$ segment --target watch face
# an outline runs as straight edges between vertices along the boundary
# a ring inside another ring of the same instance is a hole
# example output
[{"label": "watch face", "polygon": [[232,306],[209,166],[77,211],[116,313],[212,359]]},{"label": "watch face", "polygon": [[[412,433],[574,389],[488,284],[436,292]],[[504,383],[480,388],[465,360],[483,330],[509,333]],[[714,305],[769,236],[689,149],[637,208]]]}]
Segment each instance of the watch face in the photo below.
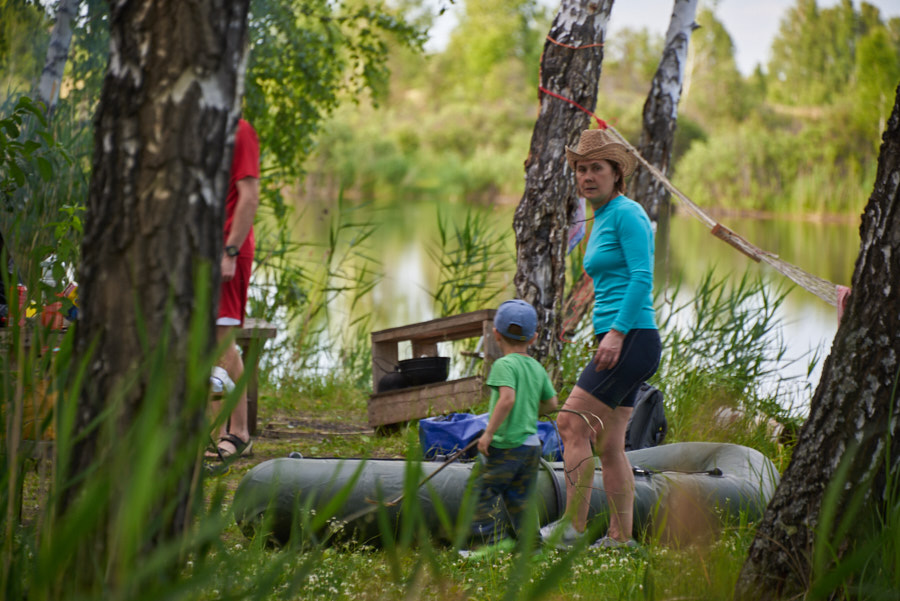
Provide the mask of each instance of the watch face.
[{"label": "watch face", "polygon": [[238,247],[234,246],[226,246],[225,250],[226,254],[230,257],[234,257],[238,255],[240,251]]}]

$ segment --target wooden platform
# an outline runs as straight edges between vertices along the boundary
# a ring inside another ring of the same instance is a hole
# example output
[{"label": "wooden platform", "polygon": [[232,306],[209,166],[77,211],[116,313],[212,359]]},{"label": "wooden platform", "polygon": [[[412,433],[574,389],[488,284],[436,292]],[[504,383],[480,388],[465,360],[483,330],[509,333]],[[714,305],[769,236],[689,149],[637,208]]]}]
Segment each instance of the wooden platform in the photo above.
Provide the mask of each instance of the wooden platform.
[{"label": "wooden platform", "polygon": [[250,370],[247,387],[248,417],[248,424],[250,435],[255,436],[258,430],[257,424],[258,406],[258,369],[259,359],[265,340],[273,338],[277,335],[277,328],[272,324],[263,320],[254,318],[246,318],[243,327],[236,330],[236,342],[241,349],[245,371]]},{"label": "wooden platform", "polygon": [[391,372],[398,363],[400,342],[410,341],[413,357],[438,356],[438,343],[484,336],[483,360],[479,375],[443,382],[373,394],[368,402],[368,423],[373,427],[388,425],[443,414],[467,410],[486,399],[487,391],[484,382],[492,362],[502,355],[492,333],[494,309],[487,309],[384,330],[372,333],[372,353],[373,391],[377,390],[379,382],[383,376]]}]

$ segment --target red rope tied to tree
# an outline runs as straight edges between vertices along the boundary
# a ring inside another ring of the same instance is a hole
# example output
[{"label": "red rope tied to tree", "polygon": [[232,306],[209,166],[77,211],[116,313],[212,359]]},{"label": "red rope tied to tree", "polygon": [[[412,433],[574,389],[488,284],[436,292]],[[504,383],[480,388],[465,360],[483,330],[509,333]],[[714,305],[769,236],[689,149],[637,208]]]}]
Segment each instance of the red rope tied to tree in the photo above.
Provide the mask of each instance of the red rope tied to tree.
[{"label": "red rope tied to tree", "polygon": [[549,95],[553,97],[564,101],[574,106],[587,114],[596,120],[599,129],[607,129],[608,127],[607,123],[603,120],[599,118],[596,114],[570,99],[550,91],[539,85],[538,89],[541,92]]},{"label": "red rope tied to tree", "polygon": [[[580,287],[570,296],[570,301],[564,309],[564,315],[569,316],[564,319],[562,329],[558,336],[562,342],[569,343],[574,342],[566,337],[566,333],[573,333],[581,316],[580,308],[593,300],[593,286],[591,278],[586,278]],[[588,115],[596,121],[598,129],[608,129],[608,124],[593,112],[574,101],[568,98],[547,89],[540,84],[542,74],[543,52],[539,61],[539,91],[538,100],[541,101],[541,94],[545,94],[570,104]],[[604,43],[595,43],[576,46],[562,43],[548,35],[546,39],[553,44],[571,50],[577,50],[604,46]]]},{"label": "red rope tied to tree", "polygon": [[[572,100],[545,88],[539,84],[538,88],[540,92],[561,100],[570,104],[592,117],[597,123],[598,129],[607,129],[607,123],[601,119],[594,113]],[[548,35],[546,38],[549,42],[561,47],[573,50],[585,49],[595,47],[603,47],[604,43],[596,43],[577,46],[561,43]],[[539,81],[540,83],[541,79],[543,56],[542,52],[539,62]],[[538,98],[540,101],[540,94]]]},{"label": "red rope tied to tree", "polygon": [[[834,284],[808,272],[756,247],[739,236],[728,230],[731,235],[727,237],[718,235],[726,228],[714,220],[676,188],[669,181],[658,169],[643,158],[637,150],[614,128],[610,128],[606,122],[594,113],[572,100],[545,88],[541,85],[543,56],[542,52],[539,62],[539,90],[538,101],[545,94],[570,104],[588,115],[595,120],[599,129],[610,130],[638,160],[667,190],[684,203],[688,211],[710,228],[714,234],[757,261],[762,260],[799,285],[828,303],[838,307],[838,319],[840,322],[843,306],[849,293],[849,289]],[[564,320],[565,326],[559,337],[563,342],[569,342],[565,337],[566,329],[574,327],[572,312],[589,301],[586,297],[587,286],[582,285],[580,289],[575,291],[565,312],[569,317]],[[572,50],[577,50],[595,47],[602,47],[604,43],[588,44],[577,46],[561,43],[548,35],[546,39],[555,45]]]},{"label": "red rope tied to tree", "polygon": [[595,47],[603,47],[605,43],[599,43],[589,44],[578,46],[574,46],[562,43],[556,40],[548,35],[546,38],[547,40],[556,45],[566,48],[575,50],[580,49]]}]

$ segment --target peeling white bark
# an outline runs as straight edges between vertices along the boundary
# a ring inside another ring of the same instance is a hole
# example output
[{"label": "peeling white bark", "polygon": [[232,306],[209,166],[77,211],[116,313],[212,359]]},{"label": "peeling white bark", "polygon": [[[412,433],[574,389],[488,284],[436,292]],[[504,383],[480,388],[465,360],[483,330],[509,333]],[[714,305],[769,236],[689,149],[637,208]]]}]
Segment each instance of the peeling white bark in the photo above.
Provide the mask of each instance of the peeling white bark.
[{"label": "peeling white bark", "polygon": [[[900,445],[885,443],[900,436],[897,419],[900,414],[900,397],[895,390],[900,352],[900,287],[895,274],[900,274],[900,195],[897,184],[900,173],[900,88],[883,138],[875,186],[862,219],[860,253],[853,279],[853,291],[811,405],[810,413],[788,467],[759,527],[737,585],[736,596],[740,599],[778,599],[804,593],[810,573],[809,550],[823,542],[814,540],[827,487],[832,484],[840,488],[837,511],[840,515],[848,509],[849,500],[858,491],[864,492],[864,511],[870,511],[886,497],[887,474],[895,472],[900,461]],[[847,540],[827,540],[827,544],[837,553],[837,559],[854,544],[855,531],[850,531]],[[850,464],[846,482],[831,482],[843,462]],[[863,514],[850,519],[867,519]]]},{"label": "peeling white bark", "polygon": [[[638,147],[638,152],[664,175],[668,174],[677,119],[677,112],[681,97],[691,32],[697,27],[694,21],[698,0],[676,0],[667,33],[665,46],[659,66],[651,83],[651,89],[644,106],[641,138]],[[653,222],[668,220],[670,193],[644,166],[639,165],[632,179],[630,189],[633,198],[644,207]]]},{"label": "peeling white bark", "polygon": [[[526,163],[526,186],[513,221],[517,246],[517,268],[515,283],[518,296],[534,305],[537,311],[539,337],[531,350],[536,359],[554,361],[559,355],[559,334],[562,297],[565,286],[565,241],[569,214],[574,204],[574,179],[564,160],[564,146],[576,144],[581,132],[589,126],[589,116],[568,103],[546,94],[541,99],[539,116],[535,126]],[[563,0],[545,42],[541,70],[541,86],[574,102],[590,111],[596,106],[603,42],[612,1]],[[568,47],[553,44],[550,39]]]},{"label": "peeling white bark", "polygon": [[45,62],[37,88],[37,97],[46,104],[48,114],[52,113],[58,101],[61,83],[72,39],[72,21],[77,15],[80,0],[60,0],[56,12],[54,25],[52,29]]}]

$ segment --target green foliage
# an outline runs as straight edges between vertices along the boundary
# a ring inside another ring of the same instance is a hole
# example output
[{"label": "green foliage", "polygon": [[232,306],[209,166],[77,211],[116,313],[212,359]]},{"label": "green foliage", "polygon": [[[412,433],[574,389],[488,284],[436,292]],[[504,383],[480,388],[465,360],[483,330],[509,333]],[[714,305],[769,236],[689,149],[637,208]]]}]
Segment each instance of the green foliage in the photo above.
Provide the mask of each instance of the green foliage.
[{"label": "green foliage", "polygon": [[[812,576],[808,599],[890,599],[900,588],[900,545],[895,534],[900,526],[900,481],[897,470],[891,463],[893,442],[887,433],[883,438],[882,456],[871,459],[874,465],[866,482],[853,488],[849,501],[841,502],[841,497],[847,494],[849,475],[857,449],[848,449],[832,480],[828,483],[817,526],[812,558]],[[864,502],[865,493],[872,487],[872,480],[880,470],[884,470],[885,494],[883,498],[877,498]]]},{"label": "green foliage", "polygon": [[870,140],[874,148],[880,147],[880,138],[894,105],[898,82],[900,82],[900,54],[891,42],[887,28],[879,27],[859,39],[854,70],[854,91],[856,107],[869,107],[868,111],[848,110],[860,138]]},{"label": "green foliage", "polygon": [[[775,127],[776,119],[752,119],[731,130],[717,133],[702,141],[695,142],[678,164],[674,180],[686,195],[698,204],[705,207],[726,206],[732,209],[759,210],[793,214],[852,213],[860,210],[869,194],[874,177],[875,154],[870,141],[862,138],[847,128],[834,128],[831,120],[817,121],[797,129]],[[835,120],[840,120],[840,107],[835,107]]]},{"label": "green foliage", "polygon": [[23,132],[23,128],[27,128],[31,119],[37,120],[40,127],[46,128],[47,122],[43,115],[43,108],[24,95],[15,103],[10,114],[0,121],[0,129],[2,133],[0,140],[0,166],[4,175],[0,191],[3,201],[3,207],[10,212],[22,208],[13,203],[16,191],[26,186],[26,173],[33,172],[39,174],[43,181],[50,181],[53,176],[53,166],[46,156],[50,142],[47,132],[43,129],[35,132],[35,137],[41,138],[43,142],[31,138],[28,132]]},{"label": "green foliage", "polygon": [[513,264],[506,241],[509,234],[486,221],[478,219],[469,211],[463,224],[450,226],[439,214],[439,240],[437,248],[430,253],[440,269],[437,288],[433,293],[437,316],[448,316],[473,311],[496,304],[498,298],[511,284],[506,277]]},{"label": "green foliage", "polygon": [[[761,279],[751,279],[747,273],[737,282],[729,284],[727,278],[716,280],[710,271],[702,280],[691,298],[681,299],[677,289],[666,294],[672,300],[658,305],[663,336],[663,355],[660,367],[652,381],[666,394],[670,431],[666,441],[703,440],[729,442],[750,446],[779,461],[785,461],[784,452],[773,440],[773,428],[795,431],[800,422],[791,407],[793,401],[809,393],[796,382],[782,378],[779,374],[793,359],[788,359],[776,313],[787,293],[779,290],[771,291]],[[716,419],[724,410],[727,420]],[[817,359],[812,357],[809,371]]]},{"label": "green foliage", "polygon": [[[877,9],[866,4],[862,14],[856,12],[850,0],[844,0],[830,8],[820,9],[816,0],[797,0],[796,5],[788,11],[772,44],[772,57],[769,63],[768,92],[773,102],[797,106],[830,104],[838,100],[856,85],[867,85],[854,77],[861,40],[870,34],[870,30],[883,28]],[[882,65],[889,72],[895,70],[896,59]],[[878,63],[869,66],[874,70],[880,70]]]},{"label": "green foliage", "polygon": [[91,119],[95,113],[108,63],[109,47],[108,3],[102,0],[81,0],[79,18],[73,21],[73,34],[69,56],[65,66],[64,81],[72,81],[72,86],[64,86],[61,92],[57,111],[64,107],[69,111],[67,118],[57,113],[53,119],[60,121],[70,119],[70,128],[92,130]]},{"label": "green foliage", "polygon": [[[523,150],[528,144],[529,124],[533,124],[533,115],[516,110],[512,101],[503,100],[491,105],[473,105],[463,102],[445,103],[435,110],[429,110],[427,97],[418,102],[414,97],[396,106],[375,111],[364,106],[354,110],[342,109],[323,127],[323,137],[329,143],[321,145],[308,166],[312,182],[326,182],[326,186],[340,189],[355,198],[388,202],[397,199],[419,200],[425,198],[490,204],[498,198],[520,197],[521,193]],[[501,121],[494,119],[501,108],[503,112]],[[314,198],[322,194],[321,190],[313,189]]]},{"label": "green foliage", "polygon": [[659,66],[665,44],[665,36],[653,34],[646,28],[635,30],[625,28],[616,36],[605,40],[600,89],[604,92],[621,94],[627,92],[632,94],[643,103],[652,80]]},{"label": "green foliage", "polygon": [[387,76],[388,38],[393,38],[403,45],[420,48],[424,36],[419,29],[406,23],[383,5],[352,1],[335,3],[324,0],[311,2],[292,0],[254,0],[251,6],[250,59],[246,82],[245,104],[247,117],[258,131],[266,162],[288,176],[301,173],[301,163],[313,147],[321,121],[337,107],[343,95],[359,98],[369,91],[376,100],[386,87]]},{"label": "green foliage", "polygon": [[375,224],[362,215],[364,207],[354,207],[340,203],[334,216],[327,221],[328,235],[324,244],[314,240],[296,241],[296,224],[303,220],[288,209],[278,215],[265,208],[257,221],[257,254],[254,269],[256,283],[250,293],[248,313],[278,322],[292,336],[272,343],[262,365],[273,381],[283,386],[296,387],[312,372],[324,376],[321,370],[332,371],[353,386],[367,385],[371,380],[371,360],[367,334],[370,329],[369,316],[353,317],[353,309],[362,297],[369,295],[381,276],[378,261],[369,254],[369,238],[376,232]]},{"label": "green foliage", "polygon": [[69,138],[67,130],[47,124],[42,107],[23,95],[14,103],[8,102],[3,110],[10,113],[0,121],[0,171],[4,175],[0,187],[0,231],[22,282],[32,291],[31,296],[41,306],[64,287],[56,284],[71,279],[73,266],[78,262],[85,183],[77,155],[80,148],[78,139]]},{"label": "green foliage", "polygon": [[[858,213],[871,191],[881,131],[896,92],[900,24],[884,24],[877,9],[865,3],[856,13],[848,1],[822,11],[812,2],[800,2],[786,17],[770,64],[745,78],[737,71],[732,40],[713,10],[702,10],[697,19],[702,27],[692,34],[688,69],[680,109],[671,171],[673,183],[703,206],[783,213]],[[364,105],[338,114],[324,126],[324,137],[330,141],[307,166],[317,179],[362,199],[420,198],[424,196],[490,202],[521,197],[522,168],[534,122],[536,75],[540,59],[512,49],[530,38],[512,34],[518,22],[531,22],[534,49],[541,45],[540,18],[522,17],[529,4],[515,1],[505,16],[493,15],[499,6],[469,5],[447,48],[428,57],[398,55],[389,104],[377,110]],[[634,142],[639,138],[642,109],[663,41],[643,31],[624,30],[607,44],[596,112]],[[800,75],[818,72],[825,61],[832,83],[822,87],[818,77]],[[499,44],[493,36],[502,29],[507,37]]]},{"label": "green foliage", "polygon": [[38,2],[26,0],[0,0],[0,60],[0,99],[4,99],[6,95],[19,94],[29,91],[29,87],[33,86],[41,72],[47,41],[44,36],[34,35],[36,31],[48,28],[48,17]]},{"label": "green foliage", "polygon": [[530,67],[538,62],[546,29],[537,27],[541,16],[536,0],[468,0],[459,24],[452,34],[446,51],[439,57],[441,80],[437,82],[441,91],[454,97],[473,102],[494,101],[509,95],[511,91],[520,92],[536,86],[536,70]]},{"label": "green foliage", "polygon": [[739,72],[734,57],[734,46],[730,36],[711,10],[703,9],[698,13],[696,21],[701,27],[692,34],[689,50],[689,72],[685,74],[686,82],[681,103],[683,112],[708,128],[725,127],[746,117],[750,108],[746,85]]}]

